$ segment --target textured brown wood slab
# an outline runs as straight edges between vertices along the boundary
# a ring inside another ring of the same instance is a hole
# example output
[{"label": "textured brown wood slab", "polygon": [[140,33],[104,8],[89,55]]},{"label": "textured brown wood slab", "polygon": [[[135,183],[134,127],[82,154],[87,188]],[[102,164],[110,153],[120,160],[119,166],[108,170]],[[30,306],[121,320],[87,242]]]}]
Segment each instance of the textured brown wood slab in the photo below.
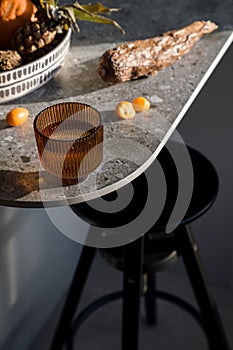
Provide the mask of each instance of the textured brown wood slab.
[{"label": "textured brown wood slab", "polygon": [[167,32],[159,36],[152,38],[143,40],[139,40],[131,42],[127,42],[107,51],[100,57],[98,71],[99,74],[104,81],[109,82],[117,83],[139,78],[143,76],[154,75],[160,70],[165,68],[173,63],[187,53],[194,44],[204,35],[210,33],[218,28],[216,24],[210,21],[196,21],[189,25],[180,29]]}]

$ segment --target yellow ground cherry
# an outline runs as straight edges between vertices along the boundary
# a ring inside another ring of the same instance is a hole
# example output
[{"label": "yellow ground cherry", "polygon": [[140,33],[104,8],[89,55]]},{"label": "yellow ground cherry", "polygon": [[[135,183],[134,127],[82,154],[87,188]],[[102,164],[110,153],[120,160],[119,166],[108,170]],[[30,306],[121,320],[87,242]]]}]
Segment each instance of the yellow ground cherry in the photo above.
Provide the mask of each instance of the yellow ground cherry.
[{"label": "yellow ground cherry", "polygon": [[8,125],[13,126],[17,126],[22,124],[27,120],[29,115],[29,111],[27,109],[23,108],[14,108],[16,109],[12,109],[6,116],[6,121]]},{"label": "yellow ground cherry", "polygon": [[133,103],[133,106],[136,112],[142,112],[148,110],[150,107],[150,102],[145,98],[140,96],[136,98],[135,98],[132,103]]},{"label": "yellow ground cherry", "polygon": [[135,117],[135,111],[132,103],[127,101],[122,101],[118,103],[116,107],[116,112],[118,116],[124,119],[131,119]]}]

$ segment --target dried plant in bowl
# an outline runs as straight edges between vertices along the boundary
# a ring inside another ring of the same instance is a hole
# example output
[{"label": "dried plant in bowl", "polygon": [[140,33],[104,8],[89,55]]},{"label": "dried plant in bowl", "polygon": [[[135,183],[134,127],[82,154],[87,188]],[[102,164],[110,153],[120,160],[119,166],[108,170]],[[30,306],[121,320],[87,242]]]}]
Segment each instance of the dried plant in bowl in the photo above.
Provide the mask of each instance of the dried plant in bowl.
[{"label": "dried plant in bowl", "polygon": [[0,44],[0,49],[12,49],[18,52],[21,56],[24,63],[30,62],[42,56],[53,48],[63,39],[69,28],[75,30],[79,30],[77,21],[88,21],[103,24],[109,24],[114,26],[123,32],[125,32],[117,22],[102,15],[116,11],[116,9],[110,9],[99,3],[95,4],[81,5],[76,1],[71,5],[59,6],[58,1],[52,0],[0,0],[0,30],[4,31],[4,37],[1,35]]},{"label": "dried plant in bowl", "polygon": [[72,29],[79,32],[78,21],[86,21],[111,25],[124,32],[121,26],[113,20],[102,15],[109,14],[117,10],[108,8],[99,3],[95,4],[81,5],[76,1],[72,5],[62,6],[58,6],[58,1],[52,0],[0,0],[0,33],[4,32],[4,37],[0,34],[0,47],[2,60],[0,60],[0,103],[4,103],[13,100],[26,94],[36,89],[49,81],[64,62],[64,58],[69,49],[71,33]]},{"label": "dried plant in bowl", "polygon": [[15,68],[20,66],[22,62],[22,59],[18,52],[13,50],[0,50],[0,72],[2,71],[6,71],[11,70]]}]

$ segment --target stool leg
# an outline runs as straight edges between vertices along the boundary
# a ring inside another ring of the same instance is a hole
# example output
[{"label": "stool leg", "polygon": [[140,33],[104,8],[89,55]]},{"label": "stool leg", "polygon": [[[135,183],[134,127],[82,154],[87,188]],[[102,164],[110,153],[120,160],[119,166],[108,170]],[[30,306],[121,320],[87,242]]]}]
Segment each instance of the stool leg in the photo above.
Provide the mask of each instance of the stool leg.
[{"label": "stool leg", "polygon": [[155,274],[148,274],[144,277],[146,277],[146,287],[147,287],[146,291],[144,295],[145,301],[145,307],[147,322],[150,325],[155,325],[157,322],[157,303],[155,295],[156,282],[155,278]]},{"label": "stool leg", "polygon": [[124,248],[124,266],[123,289],[123,309],[122,332],[122,350],[138,350],[139,326],[140,300],[141,292],[142,267],[143,255],[143,248],[144,238],[142,237],[131,243],[127,244]]},{"label": "stool leg", "polygon": [[197,300],[200,309],[204,327],[208,338],[210,349],[230,350],[230,348],[223,326],[218,310],[210,289],[207,284],[203,269],[201,264],[199,255],[197,250],[197,246],[188,227],[182,226],[177,229],[175,233],[176,240],[178,245],[178,250],[181,254],[183,258],[185,266],[191,282],[193,290]]},{"label": "stool leg", "polygon": [[90,268],[94,258],[96,252],[96,248],[84,246],[75,271],[69,290],[61,316],[51,345],[50,350],[61,350],[63,347],[65,341],[70,329],[71,324],[77,308],[83,290],[87,279]]}]

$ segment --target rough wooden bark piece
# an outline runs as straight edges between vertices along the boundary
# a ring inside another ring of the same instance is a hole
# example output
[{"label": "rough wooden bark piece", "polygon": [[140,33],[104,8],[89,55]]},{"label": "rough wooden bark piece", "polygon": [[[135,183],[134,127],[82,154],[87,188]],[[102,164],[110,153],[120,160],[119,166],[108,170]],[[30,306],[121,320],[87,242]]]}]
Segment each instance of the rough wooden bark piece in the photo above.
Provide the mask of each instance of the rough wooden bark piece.
[{"label": "rough wooden bark piece", "polygon": [[177,30],[173,30],[156,37],[148,39],[135,41],[131,42],[127,42],[107,51],[100,57],[98,71],[99,74],[104,81],[116,83],[127,81],[138,78],[142,76],[155,75],[159,70],[163,69],[172,64],[179,59],[190,50],[191,47],[204,35],[210,33],[218,28],[216,24],[210,21],[197,21],[185,27]]}]

